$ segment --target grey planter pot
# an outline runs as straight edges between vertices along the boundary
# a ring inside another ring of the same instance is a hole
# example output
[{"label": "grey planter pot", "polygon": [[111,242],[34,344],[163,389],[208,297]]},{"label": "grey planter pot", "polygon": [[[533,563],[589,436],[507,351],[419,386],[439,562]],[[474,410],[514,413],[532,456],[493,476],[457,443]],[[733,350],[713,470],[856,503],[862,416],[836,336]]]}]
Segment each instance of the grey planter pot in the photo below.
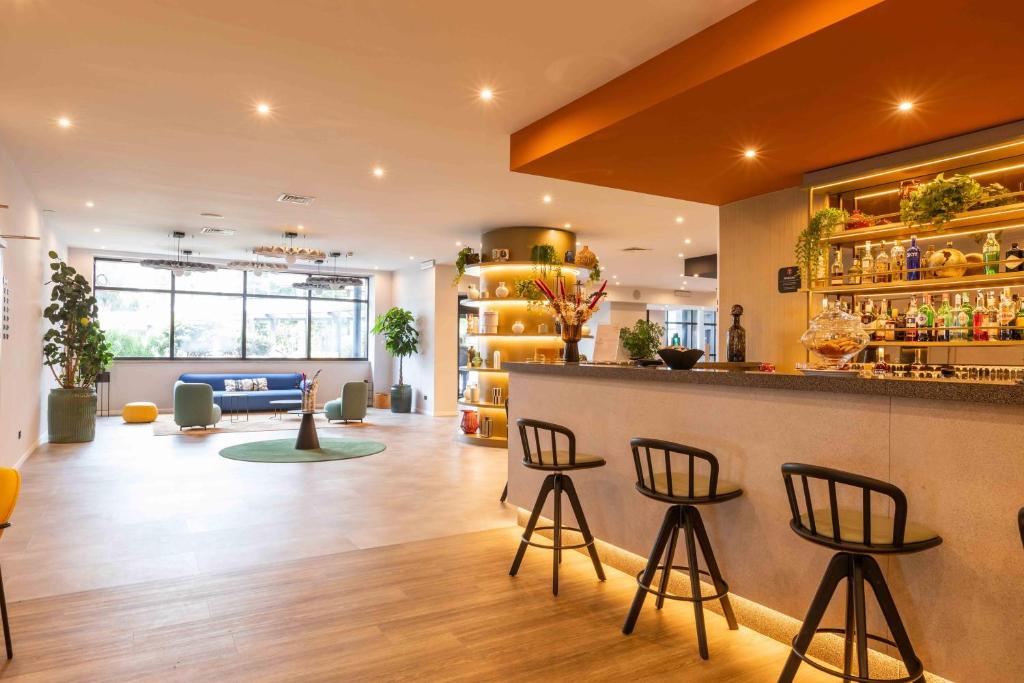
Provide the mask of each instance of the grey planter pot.
[{"label": "grey planter pot", "polygon": [[97,395],[90,389],[67,389],[59,388],[50,390],[48,398],[47,422],[48,430],[48,439],[50,443],[77,443],[94,441],[95,435],[95,423],[97,403]]},{"label": "grey planter pot", "polygon": [[410,413],[412,402],[412,385],[392,385],[390,392],[391,400],[391,412],[396,413]]}]

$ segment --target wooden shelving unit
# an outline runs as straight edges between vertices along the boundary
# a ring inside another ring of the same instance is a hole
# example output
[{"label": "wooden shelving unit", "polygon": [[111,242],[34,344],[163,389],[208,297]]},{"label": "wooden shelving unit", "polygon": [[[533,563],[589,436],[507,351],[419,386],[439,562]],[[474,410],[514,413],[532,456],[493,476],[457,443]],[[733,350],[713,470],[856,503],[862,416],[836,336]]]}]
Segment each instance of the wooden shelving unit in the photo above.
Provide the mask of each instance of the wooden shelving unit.
[{"label": "wooden shelving unit", "polygon": [[[489,261],[487,262],[467,265],[465,269],[466,274],[474,276],[480,276],[483,271],[496,268],[522,270],[525,272],[531,272],[538,265],[531,261]],[[587,279],[590,275],[590,269],[570,263],[557,266],[550,266],[551,269],[559,268],[563,271],[573,275],[579,279]]]},{"label": "wooden shelving unit", "polygon": [[484,437],[477,434],[466,434],[461,432],[457,434],[457,441],[478,446],[483,446],[499,448],[507,448],[508,439],[503,436],[496,436]]},{"label": "wooden shelving unit", "polygon": [[855,295],[876,294],[880,295],[893,294],[907,294],[919,292],[940,292],[944,290],[951,292],[958,292],[968,289],[995,289],[1007,286],[1024,286],[1024,272],[1003,272],[990,275],[968,275],[951,278],[931,278],[913,281],[898,281],[883,283],[818,287],[808,290],[812,293],[822,295]]},{"label": "wooden shelving unit", "polygon": [[504,410],[504,404],[498,404],[487,402],[471,402],[460,399],[457,403],[462,406],[486,409]]},{"label": "wooden shelving unit", "polygon": [[1001,230],[1024,226],[1024,203],[1014,204],[963,212],[940,229],[930,226],[909,226],[903,223],[895,223],[841,231],[823,240],[835,246],[857,244],[869,241],[891,241],[897,238],[908,243],[911,235],[916,235],[919,242],[926,240],[954,237],[979,231]]},{"label": "wooden shelving unit", "polygon": [[472,372],[489,373],[493,373],[506,374],[509,372],[505,370],[491,368],[481,367],[461,366],[458,370]]},{"label": "wooden shelving unit", "polygon": [[956,341],[934,342],[902,341],[872,341],[868,343],[867,347],[902,347],[907,348],[950,347],[961,347],[982,348],[1016,346],[1024,346],[1024,341],[1014,340],[1007,341]]}]

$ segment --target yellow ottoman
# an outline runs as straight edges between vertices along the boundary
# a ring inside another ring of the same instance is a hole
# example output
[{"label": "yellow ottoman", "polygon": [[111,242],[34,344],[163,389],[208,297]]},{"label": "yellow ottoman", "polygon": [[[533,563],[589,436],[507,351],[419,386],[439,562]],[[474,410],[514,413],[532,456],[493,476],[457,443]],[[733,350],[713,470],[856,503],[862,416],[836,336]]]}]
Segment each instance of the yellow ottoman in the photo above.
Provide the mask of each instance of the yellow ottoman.
[{"label": "yellow ottoman", "polygon": [[149,402],[130,402],[123,407],[122,414],[124,422],[129,423],[149,423],[155,421],[158,416],[158,410],[156,404]]}]

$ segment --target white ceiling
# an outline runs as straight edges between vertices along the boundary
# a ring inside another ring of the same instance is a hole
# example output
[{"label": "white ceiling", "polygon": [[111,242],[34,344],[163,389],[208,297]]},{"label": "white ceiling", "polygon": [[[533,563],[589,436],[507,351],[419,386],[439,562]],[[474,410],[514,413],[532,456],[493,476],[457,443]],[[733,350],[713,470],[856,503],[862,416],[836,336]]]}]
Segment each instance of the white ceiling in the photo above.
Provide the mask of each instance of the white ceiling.
[{"label": "white ceiling", "polygon": [[[674,288],[680,282],[678,252],[699,255],[718,251],[716,207],[508,172],[508,134],[747,4],[747,0],[645,0],[572,0],[495,3],[464,0],[405,1],[271,0],[77,0],[9,0],[0,4],[0,138],[25,174],[49,220],[71,246],[167,252],[172,229],[195,234],[204,224],[236,228],[236,238],[190,237],[187,246],[208,257],[242,257],[255,243],[279,241],[282,232],[302,223],[307,246],[355,251],[351,267],[387,270],[409,265],[409,257],[452,262],[458,239],[474,245],[482,229],[515,224],[571,225],[601,257],[607,273],[628,284]],[[281,191],[317,196],[312,208],[274,202]],[[495,101],[484,105],[475,95],[483,84],[495,88]],[[265,101],[273,107],[269,118],[257,115],[254,104]],[[633,245],[655,249],[633,256],[619,250]],[[55,125],[61,115],[74,121],[68,130]],[[200,212],[223,213],[223,220],[202,219]],[[377,164],[387,170],[382,180],[371,174]]]}]

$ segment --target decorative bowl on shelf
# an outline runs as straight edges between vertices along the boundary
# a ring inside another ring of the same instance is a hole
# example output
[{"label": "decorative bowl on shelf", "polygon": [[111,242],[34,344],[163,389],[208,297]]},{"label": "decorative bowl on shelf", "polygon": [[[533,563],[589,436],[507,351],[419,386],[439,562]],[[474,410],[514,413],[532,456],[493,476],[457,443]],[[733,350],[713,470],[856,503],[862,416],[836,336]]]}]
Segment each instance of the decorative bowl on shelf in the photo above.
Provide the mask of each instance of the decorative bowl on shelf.
[{"label": "decorative bowl on shelf", "polygon": [[658,354],[672,370],[691,370],[704,355],[704,351],[699,349],[684,349],[669,347],[658,349]]},{"label": "decorative bowl on shelf", "polygon": [[870,336],[861,323],[860,319],[841,310],[836,303],[830,303],[827,309],[813,318],[808,329],[799,339],[805,348],[819,358],[824,368],[836,369],[846,364],[867,345]]}]

